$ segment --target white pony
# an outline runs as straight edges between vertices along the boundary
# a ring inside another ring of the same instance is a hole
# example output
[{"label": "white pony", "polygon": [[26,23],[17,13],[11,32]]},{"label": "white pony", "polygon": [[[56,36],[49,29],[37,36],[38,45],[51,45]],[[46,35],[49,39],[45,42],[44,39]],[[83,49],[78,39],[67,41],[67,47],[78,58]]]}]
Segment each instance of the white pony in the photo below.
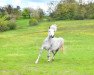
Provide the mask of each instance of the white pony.
[{"label": "white pony", "polygon": [[50,58],[51,51],[53,55],[52,59],[53,61],[54,59],[54,57],[57,52],[60,48],[64,46],[64,39],[62,38],[56,38],[54,37],[54,33],[57,29],[57,26],[55,24],[50,26],[48,31],[48,35],[44,41],[40,50],[40,52],[36,61],[34,62],[37,63],[38,63],[40,57],[42,52],[44,49],[48,51],[48,55],[47,58],[48,56],[48,61],[52,60],[51,59]]},{"label": "white pony", "polygon": [[57,31],[57,26],[58,25],[54,24],[50,26],[49,29],[54,29],[52,30]]}]

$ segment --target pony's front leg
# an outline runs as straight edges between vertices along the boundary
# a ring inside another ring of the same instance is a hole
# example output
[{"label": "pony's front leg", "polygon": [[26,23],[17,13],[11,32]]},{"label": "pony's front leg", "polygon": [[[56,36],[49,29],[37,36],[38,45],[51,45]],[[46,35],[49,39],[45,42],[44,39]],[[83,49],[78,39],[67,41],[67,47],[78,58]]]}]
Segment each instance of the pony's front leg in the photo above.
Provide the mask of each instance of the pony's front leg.
[{"label": "pony's front leg", "polygon": [[34,62],[37,64],[42,53],[43,49],[43,46],[40,50],[37,60]]},{"label": "pony's front leg", "polygon": [[55,54],[53,50],[52,52],[53,56],[52,54],[52,60],[54,60],[54,59]]},{"label": "pony's front leg", "polygon": [[48,61],[50,61],[50,57],[51,51],[49,49],[48,53],[48,57],[47,55],[48,58]]}]

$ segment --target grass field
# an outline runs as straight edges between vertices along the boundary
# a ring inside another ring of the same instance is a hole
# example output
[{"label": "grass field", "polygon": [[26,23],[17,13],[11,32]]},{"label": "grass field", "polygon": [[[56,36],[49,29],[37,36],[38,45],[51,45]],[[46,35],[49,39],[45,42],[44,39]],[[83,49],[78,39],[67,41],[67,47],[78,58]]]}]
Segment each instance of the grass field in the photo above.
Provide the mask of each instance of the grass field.
[{"label": "grass field", "polygon": [[[49,22],[45,22],[41,23],[37,26],[28,27],[28,20],[18,20],[17,22],[18,26],[18,29],[10,31],[0,33],[0,75],[94,75],[94,20],[90,20],[68,21],[63,21]],[[34,63],[38,55],[39,51],[40,48],[43,41],[47,35],[47,30],[50,25],[54,23],[56,23],[58,26],[58,31],[55,33],[56,37],[63,37],[65,40],[65,46],[64,53],[61,51],[58,52],[55,57],[55,61],[51,62],[47,62],[47,51],[44,51],[41,58],[40,59],[39,63],[37,64]]]}]

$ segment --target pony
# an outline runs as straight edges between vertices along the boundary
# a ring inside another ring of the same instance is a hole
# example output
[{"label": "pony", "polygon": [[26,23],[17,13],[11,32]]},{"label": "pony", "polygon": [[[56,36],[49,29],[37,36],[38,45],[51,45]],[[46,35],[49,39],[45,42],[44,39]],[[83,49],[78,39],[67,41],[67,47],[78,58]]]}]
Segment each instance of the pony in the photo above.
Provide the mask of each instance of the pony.
[{"label": "pony", "polygon": [[56,24],[52,25],[51,25],[48,30],[48,35],[44,41],[41,47],[37,60],[34,62],[37,64],[41,55],[43,50],[47,50],[48,52],[48,56],[47,54],[48,60],[49,62],[51,60],[50,56],[51,52],[53,54],[52,59],[53,61],[54,59],[54,57],[61,47],[63,48],[64,44],[64,39],[60,37],[58,38],[54,37],[54,33],[55,33],[57,29],[57,25]]}]

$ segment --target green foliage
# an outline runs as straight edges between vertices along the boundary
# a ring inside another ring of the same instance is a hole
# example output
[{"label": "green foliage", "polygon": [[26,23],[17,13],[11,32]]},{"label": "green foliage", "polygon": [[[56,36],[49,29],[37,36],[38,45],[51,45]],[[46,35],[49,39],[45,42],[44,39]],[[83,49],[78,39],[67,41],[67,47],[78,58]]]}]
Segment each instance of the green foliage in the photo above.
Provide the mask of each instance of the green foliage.
[{"label": "green foliage", "polygon": [[74,0],[61,0],[60,3],[59,3],[55,6],[55,10],[51,13],[50,12],[50,17],[53,19],[59,20],[72,19],[80,19],[78,20],[87,19],[93,19],[94,17],[94,3],[82,4],[80,4]]},{"label": "green foliage", "polygon": [[74,19],[81,20],[85,19],[86,17],[86,15],[85,15],[87,11],[86,10],[84,6],[85,5],[78,5],[78,6],[75,13]]},{"label": "green foliage", "polygon": [[21,17],[21,13],[20,6],[18,6],[15,8],[11,5],[6,5],[8,6],[0,7],[0,16],[1,18],[5,16],[6,16],[8,20],[12,19],[13,18],[17,19]]},{"label": "green foliage", "polygon": [[56,11],[59,11],[59,13],[57,12],[56,16],[60,17],[57,19],[73,19],[75,14],[76,9],[76,7],[77,9],[76,4],[72,4],[66,3],[68,4],[64,4],[59,6],[58,7]]},{"label": "green foliage", "polygon": [[8,15],[4,15],[2,18],[2,19],[7,20],[11,20],[11,17]]},{"label": "green foliage", "polygon": [[61,0],[61,2],[65,3],[63,4],[70,3],[76,3],[76,1],[74,0]]},{"label": "green foliage", "polygon": [[42,9],[40,8],[38,9],[37,9],[40,21],[42,18],[43,20],[44,14],[44,13]]},{"label": "green foliage", "polygon": [[87,17],[85,18],[94,19],[94,3],[90,3],[86,5],[85,6],[86,11],[87,11],[85,15]]},{"label": "green foliage", "polygon": [[39,8],[39,9],[34,10],[33,8],[31,11],[31,19],[29,21],[29,25],[32,26],[39,24],[37,23],[41,21],[42,21],[43,17],[44,17],[44,13],[42,9]]},{"label": "green foliage", "polygon": [[38,19],[36,20],[41,21],[44,17],[44,13],[42,9],[41,8],[34,10],[33,8],[31,11],[31,18]]},{"label": "green foliage", "polygon": [[4,31],[9,30],[9,29],[8,25],[7,27],[8,21],[5,21],[1,19],[0,20],[0,31]]},{"label": "green foliage", "polygon": [[78,7],[76,2],[75,1],[73,2],[73,0],[72,1],[72,2],[69,2],[65,1],[61,3],[59,3],[56,7],[55,11],[49,15],[52,17],[52,18],[60,20],[65,19],[74,19],[75,13],[77,9],[77,7]]},{"label": "green foliage", "polygon": [[7,25],[9,27],[9,31],[10,30],[16,29],[16,25],[17,26],[15,22],[9,21]]},{"label": "green foliage", "polygon": [[18,19],[21,17],[21,11],[19,6],[17,6],[17,7],[13,9],[13,18]]},{"label": "green foliage", "polygon": [[16,29],[16,25],[17,27],[16,23],[11,21],[5,20],[3,18],[1,19],[0,20],[0,31],[2,32],[3,31]]},{"label": "green foliage", "polygon": [[29,21],[29,25],[32,26],[37,25],[38,24],[38,20],[34,18],[31,18]]},{"label": "green foliage", "polygon": [[25,18],[30,18],[30,13],[31,15],[30,10],[29,8],[24,8],[22,12],[22,13],[23,18],[27,19]]},{"label": "green foliage", "polygon": [[11,5],[7,5],[5,8],[5,9],[8,14],[12,14],[13,8],[13,6]]},{"label": "green foliage", "polygon": [[2,7],[0,7],[0,18],[4,16],[6,13],[4,8]]}]

